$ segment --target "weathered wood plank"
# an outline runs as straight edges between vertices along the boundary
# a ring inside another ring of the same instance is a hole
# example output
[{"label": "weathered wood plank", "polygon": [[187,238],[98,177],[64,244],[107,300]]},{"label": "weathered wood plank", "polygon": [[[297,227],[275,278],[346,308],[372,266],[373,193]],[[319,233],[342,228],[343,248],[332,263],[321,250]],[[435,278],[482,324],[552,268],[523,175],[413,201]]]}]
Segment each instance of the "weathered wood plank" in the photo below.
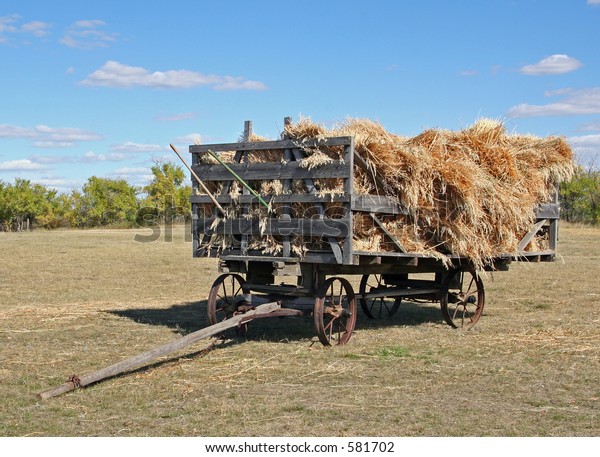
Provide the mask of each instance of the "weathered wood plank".
[{"label": "weathered wood plank", "polygon": [[545,204],[540,204],[534,211],[537,219],[559,219],[560,215],[560,207],[558,203],[549,203]]},{"label": "weathered wood plank", "polygon": [[538,221],[522,239],[518,244],[517,248],[519,253],[523,252],[526,247],[539,231],[541,228],[547,221],[546,219],[541,219],[543,220]]},{"label": "weathered wood plank", "polygon": [[390,232],[387,229],[382,222],[378,219],[374,213],[369,213],[370,216],[379,228],[379,229],[383,231],[386,237],[391,241],[398,251],[402,253],[406,253],[407,251],[397,238]]},{"label": "weathered wood plank", "polygon": [[[326,195],[320,196],[309,194],[288,194],[286,195],[262,196],[264,199],[273,204],[311,203],[321,203],[344,202],[348,202],[350,198],[343,195]],[[257,197],[250,195],[241,195],[235,198],[235,202],[242,204],[260,203]],[[192,195],[189,202],[202,204],[211,202],[209,195],[199,194],[201,195]],[[228,195],[215,197],[219,203],[227,205],[233,203],[233,198]]]},{"label": "weathered wood plank", "polygon": [[[214,229],[213,233],[219,234],[238,235],[255,235],[259,236],[270,235],[289,236],[294,235],[308,237],[320,237],[324,236],[333,237],[346,237],[350,232],[347,222],[342,220],[322,219],[268,219],[262,223],[257,219],[249,219],[235,218],[231,219],[221,220]],[[204,230],[209,229],[215,220],[211,218],[198,221],[199,230]]]},{"label": "weathered wood plank", "polygon": [[299,257],[280,257],[269,255],[264,255],[260,252],[256,251],[249,251],[243,255],[239,249],[229,249],[222,253],[218,253],[215,249],[213,256],[219,255],[220,259],[227,262],[230,261],[271,262],[278,261],[291,262],[318,263],[338,263],[332,252],[309,252],[301,258]]},{"label": "weathered wood plank", "polygon": [[[291,255],[291,238],[287,235],[283,240],[283,249],[282,256],[286,257]],[[283,191],[286,195],[290,194],[293,184],[293,180],[288,179],[283,181]],[[291,150],[288,148],[284,150],[284,160],[288,162],[292,161],[293,157]],[[291,218],[292,214],[290,205],[287,205],[282,208],[283,214],[287,218]],[[284,123],[291,124],[291,118],[285,118]]]},{"label": "weathered wood plank", "polygon": [[[344,211],[344,216],[347,225],[350,229],[349,234],[341,241],[342,259],[340,263],[349,264],[353,264],[353,213],[351,210],[351,202],[343,203]],[[352,137],[350,144],[344,147],[344,162],[347,163],[352,173],[354,166],[355,153],[354,146],[354,140]],[[344,193],[347,195],[354,195],[354,180],[351,172],[350,176],[344,179]]]},{"label": "weathered wood plank", "polygon": [[[313,179],[326,178],[350,178],[352,175],[352,171],[349,165],[340,161],[310,169],[301,166],[299,162],[293,161],[288,163],[278,162],[266,162],[247,164],[229,164],[227,165],[245,181],[260,180],[301,179],[309,178]],[[220,164],[197,164],[193,169],[199,179],[205,182],[218,181],[231,181],[235,180],[231,173]]]},{"label": "weathered wood plank", "polygon": [[193,154],[205,153],[209,151],[217,152],[226,151],[236,151],[240,150],[252,152],[263,150],[274,150],[278,149],[283,150],[287,148],[301,148],[299,149],[332,146],[344,146],[350,144],[352,137],[333,137],[322,139],[311,139],[306,141],[288,140],[265,141],[257,142],[245,142],[199,145],[189,145],[189,152]]},{"label": "weathered wood plank", "polygon": [[[352,198],[352,205],[351,209],[354,211],[378,213],[383,214],[407,214],[407,210],[397,203],[395,199],[391,197],[372,195],[354,195]],[[317,195],[316,194],[285,194],[269,196],[263,195],[262,197],[268,201],[275,204],[298,203],[320,203],[347,202],[351,200],[349,196],[340,194],[333,194]],[[206,204],[212,202],[209,196],[204,194],[190,196],[190,203]],[[258,199],[251,195],[241,195],[236,198],[236,202],[241,204],[248,203],[259,203]],[[228,195],[220,195],[215,197],[219,203],[227,205],[232,203],[232,198]]]},{"label": "weathered wood plank", "polygon": [[352,210],[364,212],[390,214],[408,214],[408,211],[397,202],[397,200],[392,197],[373,195],[355,195],[352,202]]}]

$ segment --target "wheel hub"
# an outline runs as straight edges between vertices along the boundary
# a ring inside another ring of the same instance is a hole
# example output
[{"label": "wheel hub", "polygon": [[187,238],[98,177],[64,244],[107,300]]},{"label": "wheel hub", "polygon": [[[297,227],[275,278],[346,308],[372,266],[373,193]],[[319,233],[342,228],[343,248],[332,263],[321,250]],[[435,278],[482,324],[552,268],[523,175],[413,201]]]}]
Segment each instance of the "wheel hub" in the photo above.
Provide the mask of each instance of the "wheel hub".
[{"label": "wheel hub", "polygon": [[348,311],[343,308],[342,304],[338,304],[332,303],[324,308],[324,313],[329,315],[335,318],[338,318],[347,316],[346,312]]}]

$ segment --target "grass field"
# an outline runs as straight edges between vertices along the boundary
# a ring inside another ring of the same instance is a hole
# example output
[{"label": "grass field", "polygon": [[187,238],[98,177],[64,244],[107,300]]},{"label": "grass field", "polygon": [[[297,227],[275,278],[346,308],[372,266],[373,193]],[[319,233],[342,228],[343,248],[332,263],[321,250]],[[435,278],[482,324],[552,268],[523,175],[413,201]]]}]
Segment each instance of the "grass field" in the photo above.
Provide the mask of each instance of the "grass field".
[{"label": "grass field", "polygon": [[226,342],[207,352],[202,342],[153,365],[47,401],[37,400],[36,393],[61,384],[72,374],[85,374],[169,341],[183,334],[206,326],[205,307],[209,287],[218,274],[216,259],[191,259],[191,244],[184,240],[184,228],[177,228],[173,242],[140,243],[133,238],[145,230],[62,231],[0,234],[0,436],[522,436],[600,436],[600,229],[573,226],[561,228],[560,261],[548,264],[513,264],[508,272],[498,272],[485,278],[487,301],[484,315],[473,331],[463,332],[448,328],[436,307],[404,304],[394,318],[372,322],[359,314],[356,333],[346,347],[325,348],[315,341],[310,319],[269,319],[253,322],[245,338]]}]

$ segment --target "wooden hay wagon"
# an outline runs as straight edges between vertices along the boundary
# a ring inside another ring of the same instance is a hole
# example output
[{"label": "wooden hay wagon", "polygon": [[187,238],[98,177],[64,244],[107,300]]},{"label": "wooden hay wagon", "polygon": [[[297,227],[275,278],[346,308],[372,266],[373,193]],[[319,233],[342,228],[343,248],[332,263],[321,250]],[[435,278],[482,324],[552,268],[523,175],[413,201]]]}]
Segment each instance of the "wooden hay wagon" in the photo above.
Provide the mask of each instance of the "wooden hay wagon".
[{"label": "wooden hay wagon", "polygon": [[[313,315],[315,333],[323,345],[347,343],[355,327],[357,315],[357,299],[367,317],[374,318],[394,315],[403,300],[439,302],[444,320],[452,327],[469,329],[481,318],[485,302],[484,284],[472,260],[450,253],[443,262],[439,257],[409,252],[386,227],[383,221],[407,211],[391,196],[357,194],[353,187],[355,169],[369,170],[369,165],[354,151],[354,140],[351,136],[318,138],[303,140],[253,141],[251,121],[246,121],[243,139],[237,143],[194,145],[188,147],[192,157],[193,254],[197,257],[218,257],[221,274],[213,284],[207,303],[208,318],[211,325],[246,312],[261,304],[277,302],[281,307],[260,317]],[[488,270],[506,270],[512,261],[553,261],[555,257],[559,209],[556,197],[553,202],[537,207],[535,223],[518,244],[519,253],[496,256],[483,267]],[[374,252],[357,249],[354,243],[354,218],[365,217],[386,236],[386,252]],[[343,148],[343,158],[314,166],[305,164],[306,152],[331,147]],[[340,181],[344,191],[337,193],[323,193],[317,183],[327,179]],[[532,239],[541,235],[547,240],[547,249],[540,251],[524,250]],[[261,182],[280,182],[278,193],[260,194]],[[345,275],[361,275],[359,291],[355,292]],[[199,184],[210,189],[211,195],[201,191]],[[227,164],[218,157],[228,154]],[[215,199],[221,207],[221,212],[215,208]],[[236,185],[241,192],[231,192]]]}]

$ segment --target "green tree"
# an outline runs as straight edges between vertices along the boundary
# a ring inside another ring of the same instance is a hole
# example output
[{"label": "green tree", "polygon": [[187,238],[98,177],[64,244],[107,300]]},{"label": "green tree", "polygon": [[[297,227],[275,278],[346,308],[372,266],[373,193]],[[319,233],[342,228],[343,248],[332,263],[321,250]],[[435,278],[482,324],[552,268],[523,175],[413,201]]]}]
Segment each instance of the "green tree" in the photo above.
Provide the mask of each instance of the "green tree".
[{"label": "green tree", "polygon": [[8,221],[8,226],[12,229],[18,231],[28,228],[31,222],[34,218],[39,209],[39,198],[37,190],[33,188],[30,181],[25,179],[17,178],[14,184],[8,186],[5,192],[5,200],[7,207]]},{"label": "green tree", "polygon": [[40,215],[36,216],[36,223],[41,227],[49,229],[53,229],[61,227],[67,227],[72,226],[74,212],[72,195],[64,194],[60,194],[55,190],[48,188],[45,201],[42,205],[43,210]]},{"label": "green tree", "polygon": [[153,176],[152,181],[143,190],[147,196],[143,203],[142,215],[148,223],[148,217],[160,218],[165,222],[169,222],[175,219],[184,219],[190,216],[191,209],[190,198],[192,191],[190,185],[184,185],[186,175],[182,168],[169,162],[157,163],[151,168]]},{"label": "green tree", "polygon": [[126,225],[134,225],[138,208],[138,202],[137,197],[138,189],[123,179],[110,179],[93,176],[83,185],[82,192],[74,191],[72,196],[75,215],[74,220],[76,225],[82,227],[92,227],[121,224]]},{"label": "green tree", "polygon": [[565,182],[561,184],[559,194],[563,218],[569,222],[600,223],[600,172],[590,168],[586,170],[582,167],[578,167],[574,176],[569,182]]},{"label": "green tree", "polygon": [[13,184],[0,183],[0,224],[4,230],[14,230],[19,231],[36,226],[48,228],[54,228],[64,224],[64,217],[68,208],[68,202],[55,190],[47,188],[40,184],[33,184],[28,180],[17,178]]}]

